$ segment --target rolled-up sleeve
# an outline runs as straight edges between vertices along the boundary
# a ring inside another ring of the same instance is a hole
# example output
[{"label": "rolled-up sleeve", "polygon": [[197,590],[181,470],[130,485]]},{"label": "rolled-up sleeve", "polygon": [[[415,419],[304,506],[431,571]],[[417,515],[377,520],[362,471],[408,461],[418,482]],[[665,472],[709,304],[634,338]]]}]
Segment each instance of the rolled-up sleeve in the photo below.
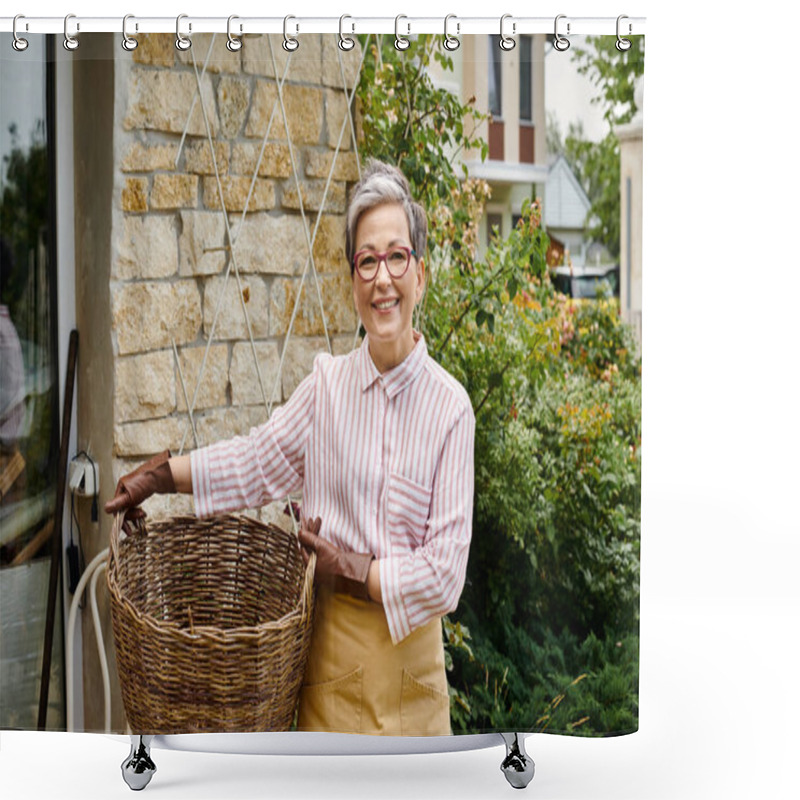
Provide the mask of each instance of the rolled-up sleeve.
[{"label": "rolled-up sleeve", "polygon": [[320,355],[315,359],[314,368],[295,390],[285,405],[277,408],[265,424],[252,429],[247,436],[238,436],[192,452],[191,459],[193,494],[195,513],[200,517],[258,507],[300,489],[303,482],[305,449],[313,424],[316,387],[322,363],[328,355]]},{"label": "rolled-up sleeve", "polygon": [[443,616],[456,608],[464,585],[471,535],[474,486],[474,444],[475,418],[471,407],[467,403],[446,436],[434,478],[430,509],[422,544],[410,553],[380,560],[380,573],[383,602],[392,639],[395,644],[432,619]]}]

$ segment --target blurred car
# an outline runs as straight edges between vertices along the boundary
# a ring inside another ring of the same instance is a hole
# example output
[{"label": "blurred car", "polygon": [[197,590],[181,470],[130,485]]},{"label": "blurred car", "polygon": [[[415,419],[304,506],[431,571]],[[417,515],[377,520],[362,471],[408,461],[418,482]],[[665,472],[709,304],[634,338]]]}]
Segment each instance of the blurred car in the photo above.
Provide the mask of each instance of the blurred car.
[{"label": "blurred car", "polygon": [[562,266],[556,268],[551,273],[551,280],[556,290],[575,299],[590,299],[619,297],[620,277],[619,264],[587,267]]}]

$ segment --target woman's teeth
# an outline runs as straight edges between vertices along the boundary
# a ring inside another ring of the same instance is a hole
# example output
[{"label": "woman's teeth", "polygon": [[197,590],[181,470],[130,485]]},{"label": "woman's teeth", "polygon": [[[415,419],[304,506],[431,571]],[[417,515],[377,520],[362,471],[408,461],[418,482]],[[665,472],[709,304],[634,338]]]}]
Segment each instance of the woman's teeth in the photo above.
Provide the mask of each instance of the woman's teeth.
[{"label": "woman's teeth", "polygon": [[400,301],[395,299],[394,300],[382,301],[374,304],[375,307],[382,310],[387,309],[395,305]]}]

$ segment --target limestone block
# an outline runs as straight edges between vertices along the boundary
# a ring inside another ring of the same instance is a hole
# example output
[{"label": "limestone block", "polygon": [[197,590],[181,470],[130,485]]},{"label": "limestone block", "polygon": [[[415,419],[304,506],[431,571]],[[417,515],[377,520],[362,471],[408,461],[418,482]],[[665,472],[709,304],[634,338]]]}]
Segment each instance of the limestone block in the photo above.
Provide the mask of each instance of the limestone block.
[{"label": "limestone block", "polygon": [[125,216],[119,237],[116,255],[113,263],[112,278],[121,280],[164,278],[176,274],[178,267],[178,239],[176,219],[170,215],[148,215],[146,216]]},{"label": "limestone block", "polygon": [[266,410],[263,405],[235,408],[217,409],[204,413],[195,419],[199,443],[203,446],[227,439],[237,435],[247,435],[252,429],[266,422]]},{"label": "limestone block", "polygon": [[[325,85],[340,88],[345,84],[348,92],[352,92],[355,85],[357,85],[362,51],[359,41],[355,38],[355,46],[349,51],[342,51],[338,46],[338,37],[324,36],[322,50],[322,80]],[[342,77],[342,72],[347,83],[343,84]]]},{"label": "limestone block", "polygon": [[217,98],[222,136],[229,138],[234,138],[238,136],[246,119],[250,100],[250,81],[242,79],[225,76],[220,79],[217,89]]},{"label": "limestone block", "polygon": [[127,149],[120,163],[120,169],[124,172],[149,172],[157,170],[174,170],[179,146],[170,144],[147,145],[140,142],[133,142]]},{"label": "limestone block", "polygon": [[339,145],[340,152],[351,150],[353,137],[350,122],[347,118],[349,111],[343,91],[328,89],[325,92],[325,112],[327,139],[328,147],[335,149]]},{"label": "limestone block", "polygon": [[124,186],[122,190],[121,199],[122,210],[131,213],[142,213],[148,210],[147,198],[148,182],[147,178],[126,178]]},{"label": "limestone block", "polygon": [[325,337],[301,338],[292,337],[289,341],[282,371],[282,388],[284,401],[288,399],[304,377],[311,373],[314,359],[319,353],[328,352]]},{"label": "limestone block", "polygon": [[[306,214],[310,211],[316,211],[324,207],[325,211],[333,213],[344,213],[346,209],[345,196],[345,186],[343,182],[331,181],[326,190],[326,181],[321,179],[308,179],[300,182],[300,187],[303,204]],[[300,209],[300,201],[294,179],[289,179],[283,183],[282,206],[289,209]]]},{"label": "limestone block", "polygon": [[301,82],[317,84],[321,83],[322,37],[318,34],[301,34],[299,38],[300,46],[295,52],[288,54],[282,47],[283,37],[279,35],[244,36],[242,52],[243,71],[248,74],[274,78],[273,54],[278,78],[285,76],[285,82]]},{"label": "limestone block", "polygon": [[270,139],[285,139],[284,124],[275,83],[268,80],[258,80],[255,85],[250,110],[245,129],[245,136],[263,139],[265,135]]},{"label": "limestone block", "polygon": [[[300,280],[293,278],[280,278],[273,281],[270,294],[270,336],[284,335],[288,329],[299,291],[302,292],[297,312],[292,327],[292,336],[324,335],[323,320],[318,292],[313,276],[309,273],[300,289]],[[352,283],[348,275],[318,275],[327,329],[329,334],[355,330],[356,320],[352,292]]]},{"label": "limestone block", "polygon": [[[197,390],[197,397],[194,403],[194,410],[227,405],[228,365],[228,345],[211,345],[201,376],[200,371],[206,350],[206,346],[201,346],[179,349],[179,357],[190,405]],[[187,407],[184,397],[183,387],[180,383],[180,377],[176,376],[177,407],[179,411],[186,411]],[[199,377],[199,390],[197,389]]]},{"label": "limestone block", "polygon": [[195,340],[199,332],[202,316],[200,294],[194,279],[168,282],[142,282],[118,286],[112,289],[112,328],[116,336],[119,355],[123,355],[170,347],[172,338],[178,345]]},{"label": "limestone block", "polygon": [[114,452],[116,456],[131,457],[143,457],[158,453],[167,448],[173,451],[179,451],[185,428],[189,421],[176,417],[166,417],[160,419],[116,424],[114,428]]},{"label": "limestone block", "polygon": [[[233,406],[256,405],[264,403],[256,369],[251,342],[239,342],[234,344],[230,369],[231,399]],[[275,392],[275,383],[277,379],[280,360],[278,343],[260,341],[255,343],[256,355],[267,400],[280,400],[281,394],[280,385]]]},{"label": "limestone block", "polygon": [[333,272],[349,274],[350,270],[347,264],[345,248],[346,240],[346,217],[342,215],[323,214],[320,220],[313,246],[313,250],[316,269],[320,273],[328,273]]},{"label": "limestone block", "polygon": [[198,177],[194,175],[172,174],[159,173],[154,176],[150,199],[152,209],[157,210],[167,210],[196,207],[198,203]]},{"label": "limestone block", "polygon": [[[207,140],[199,140],[187,144],[185,148],[185,171],[204,175],[214,175],[215,171],[211,148]],[[230,143],[217,141],[214,144],[214,155],[216,159],[217,169],[220,175],[227,173],[229,168],[230,154]]]},{"label": "limestone block", "polygon": [[[269,210],[275,207],[275,188],[272,181],[257,177],[253,190],[253,194],[247,203],[251,185],[251,178],[244,176],[221,176],[220,180],[224,201],[224,205],[228,212],[245,210],[246,205],[248,212]],[[211,209],[221,209],[216,177],[204,177],[203,182],[203,196],[205,207]]]},{"label": "limestone block", "polygon": [[115,365],[115,376],[114,417],[117,422],[125,422],[163,417],[175,410],[176,400],[174,357],[171,349],[157,351],[140,355],[117,359]]},{"label": "limestone block", "polygon": [[[148,520],[159,520],[174,516],[194,514],[193,498],[191,494],[156,494],[147,499],[143,504]],[[190,432],[186,441],[188,447],[194,444]]]},{"label": "limestone block", "polygon": [[294,531],[293,525],[291,517],[284,513],[287,503],[286,498],[263,506],[259,511],[259,519],[265,524],[272,524],[286,531]]},{"label": "limestone block", "polygon": [[298,215],[283,214],[279,216],[262,213],[247,216],[239,234],[237,224],[234,233],[236,262],[241,272],[254,272],[266,274],[292,275],[302,271],[307,257],[308,247],[302,220]]},{"label": "limestone block", "polygon": [[225,219],[221,213],[212,211],[181,211],[180,216],[182,231],[178,242],[179,256],[179,268],[181,276],[218,274],[224,267],[226,262],[226,252],[221,249],[226,243]]},{"label": "limestone block", "polygon": [[361,345],[362,338],[354,336],[354,333],[343,334],[332,338],[332,351],[334,356],[346,355]]},{"label": "limestone block", "polygon": [[[323,91],[317,88],[293,85],[284,85],[283,96],[292,145],[320,143],[323,124]],[[277,99],[277,91],[274,82],[266,81],[258,81],[244,135],[250,137],[263,138],[272,117],[272,122],[268,138],[286,142],[286,127],[280,105]]]},{"label": "limestone block", "polygon": [[[222,298],[214,336],[216,340],[248,338],[247,328],[242,303],[244,299],[254,338],[266,338],[268,331],[268,294],[266,285],[263,279],[257,276],[241,276],[242,293],[240,297],[235,275],[231,274],[225,287],[225,292]],[[224,277],[220,276],[207,280],[204,291],[203,308],[203,323],[205,336],[209,336],[223,289]]]},{"label": "limestone block", "polygon": [[[134,63],[172,68],[174,64],[176,49],[174,45],[175,37],[170,34],[162,33],[155,34],[137,33],[136,38],[139,44],[132,52]],[[132,33],[129,27],[128,32]]]},{"label": "limestone block", "polygon": [[232,52],[226,48],[227,37],[222,34],[199,33],[191,35],[192,47],[185,51],[176,51],[178,63],[189,65],[196,64],[198,73],[202,71],[204,63],[206,65],[206,72],[214,74],[223,73],[239,73],[241,69],[241,50]]},{"label": "limestone block", "polygon": [[[234,144],[231,160],[231,173],[252,176],[258,162],[258,175],[262,177],[283,178],[289,177],[292,173],[291,158],[288,145],[275,142],[267,142],[262,155],[260,143]],[[257,161],[261,154],[261,161]]]},{"label": "limestone block", "polygon": [[[197,86],[194,72],[133,69],[129,77],[128,103],[123,122],[124,129],[147,129],[182,134],[188,116],[189,122],[187,133],[194,136],[206,136],[206,130],[199,98],[189,118],[189,114]],[[211,76],[205,75],[202,81],[202,101],[208,115],[212,137],[217,135],[219,126]]]},{"label": "limestone block", "polygon": [[306,166],[305,173],[307,177],[327,179],[333,168],[333,181],[341,181],[356,182],[359,178],[357,158],[354,152],[341,152],[337,154],[329,151],[322,152],[316,151],[308,151],[306,158]]}]

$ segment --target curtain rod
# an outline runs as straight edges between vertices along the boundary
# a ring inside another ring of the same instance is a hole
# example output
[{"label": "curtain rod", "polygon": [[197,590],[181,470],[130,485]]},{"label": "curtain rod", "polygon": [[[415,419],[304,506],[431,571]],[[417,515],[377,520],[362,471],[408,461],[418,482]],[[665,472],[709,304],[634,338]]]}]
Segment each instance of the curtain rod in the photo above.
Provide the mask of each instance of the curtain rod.
[{"label": "curtain rod", "polygon": [[[497,33],[509,37],[523,34],[553,34],[557,28],[559,36],[598,34],[629,36],[645,34],[645,17],[572,17],[565,15],[554,17],[518,17],[510,16],[477,18],[449,15],[446,22],[444,17],[401,16],[397,17],[360,17],[345,15],[341,17],[231,17],[230,30],[236,36],[267,33],[296,35],[306,33],[325,33],[350,35],[371,33],[407,36],[418,34],[445,34],[445,25],[450,36]],[[65,17],[40,17],[19,15],[16,22],[16,34],[62,34],[66,32],[72,37],[84,33],[122,33],[123,17],[86,17],[75,15]],[[184,36],[200,33],[228,33],[229,17],[198,17],[182,14],[180,18],[162,17],[138,17],[129,15],[125,27],[128,36],[145,33],[176,33],[178,27]],[[0,32],[13,32],[15,17],[0,17]]]}]

